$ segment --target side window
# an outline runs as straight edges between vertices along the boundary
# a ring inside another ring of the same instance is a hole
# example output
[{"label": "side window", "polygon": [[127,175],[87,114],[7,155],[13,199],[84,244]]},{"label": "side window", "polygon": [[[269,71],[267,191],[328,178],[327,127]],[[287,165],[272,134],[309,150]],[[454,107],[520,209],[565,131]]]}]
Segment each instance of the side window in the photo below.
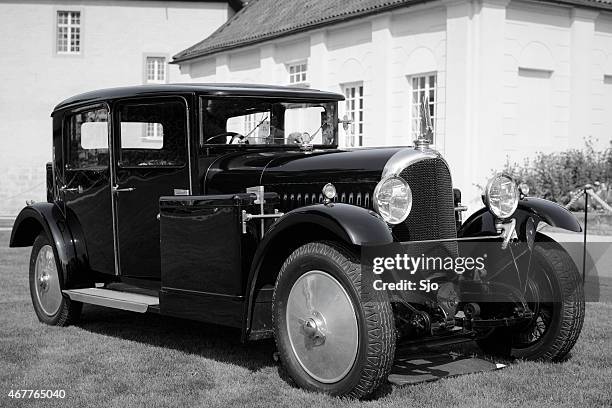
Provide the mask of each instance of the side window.
[{"label": "side window", "polygon": [[108,140],[108,113],[106,109],[102,108],[99,109],[84,111],[72,114],[67,117],[66,128],[68,135],[68,158],[67,163],[71,168],[80,169],[96,169],[108,166],[109,161]]},{"label": "side window", "polygon": [[125,103],[119,107],[118,111],[120,127],[120,144],[119,167],[173,166],[183,166],[186,161],[186,144],[187,136],[186,107],[182,101],[170,100],[165,101],[129,103]]}]

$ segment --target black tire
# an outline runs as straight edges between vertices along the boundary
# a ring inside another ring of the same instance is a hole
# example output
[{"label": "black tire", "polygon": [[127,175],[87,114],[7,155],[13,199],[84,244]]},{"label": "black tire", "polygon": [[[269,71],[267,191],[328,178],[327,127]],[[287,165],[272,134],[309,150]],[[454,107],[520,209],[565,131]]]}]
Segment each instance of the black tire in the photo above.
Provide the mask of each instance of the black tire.
[{"label": "black tire", "polygon": [[488,354],[530,360],[549,361],[553,362],[563,360],[573,347],[579,336],[584,322],[585,300],[582,279],[571,257],[561,246],[553,242],[542,242],[534,247],[531,276],[528,286],[534,288],[528,292],[528,302],[535,315],[529,324],[515,327],[496,329],[487,337],[478,341],[479,346]]},{"label": "black tire", "polygon": [[[336,396],[344,396],[352,398],[362,398],[372,393],[385,381],[392,367],[395,353],[395,330],[392,310],[385,291],[377,291],[370,287],[361,287],[361,266],[356,256],[344,247],[332,242],[315,242],[304,245],[293,252],[285,261],[277,278],[273,300],[273,323],[275,339],[281,362],[289,375],[299,387]],[[319,381],[307,372],[300,363],[292,347],[287,322],[287,301],[292,288],[299,278],[314,270],[323,271],[332,277],[342,287],[346,303],[349,299],[357,322],[356,331],[358,340],[355,356],[350,369],[342,378],[332,383]]]},{"label": "black tire", "polygon": [[[38,295],[36,285],[38,284],[36,276],[36,264],[39,253],[43,248],[50,246],[53,250],[53,260],[57,271],[61,271],[57,257],[55,248],[44,233],[41,233],[34,242],[31,253],[29,269],[29,282],[31,298],[35,312],[39,320],[46,324],[56,326],[66,326],[74,323],[78,321],[82,308],[82,303],[78,302],[72,301],[60,291],[61,300],[56,312],[50,313],[45,312]],[[58,285],[63,288],[63,282],[61,282],[61,273],[58,273]]]}]

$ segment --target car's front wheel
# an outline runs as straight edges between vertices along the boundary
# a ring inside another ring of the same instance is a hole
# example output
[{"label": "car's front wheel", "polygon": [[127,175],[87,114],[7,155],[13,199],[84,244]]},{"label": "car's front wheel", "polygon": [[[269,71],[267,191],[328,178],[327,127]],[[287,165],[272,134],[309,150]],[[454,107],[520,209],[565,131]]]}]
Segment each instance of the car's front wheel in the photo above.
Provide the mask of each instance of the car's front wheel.
[{"label": "car's front wheel", "polygon": [[386,293],[369,287],[361,287],[361,269],[357,257],[344,247],[328,242],[314,242],[300,247],[289,256],[282,267],[276,282],[273,304],[273,318],[275,338],[281,361],[290,376],[300,387],[333,395],[360,398],[370,394],[385,380],[391,369],[395,351],[395,331],[392,311]]},{"label": "car's front wheel", "polygon": [[479,345],[486,353],[529,360],[554,361],[562,360],[574,346],[580,334],[584,320],[585,302],[582,279],[570,255],[559,244],[552,242],[542,242],[534,247],[532,258],[533,267],[527,280],[525,289],[527,301],[534,315],[529,323],[513,328],[496,329],[488,336],[478,341]]},{"label": "car's front wheel", "polygon": [[74,323],[78,319],[82,307],[82,303],[72,301],[67,297],[62,294],[59,270],[59,265],[52,244],[43,232],[35,240],[32,248],[29,271],[29,280],[30,292],[34,309],[37,316],[40,321],[49,325],[64,326]]}]

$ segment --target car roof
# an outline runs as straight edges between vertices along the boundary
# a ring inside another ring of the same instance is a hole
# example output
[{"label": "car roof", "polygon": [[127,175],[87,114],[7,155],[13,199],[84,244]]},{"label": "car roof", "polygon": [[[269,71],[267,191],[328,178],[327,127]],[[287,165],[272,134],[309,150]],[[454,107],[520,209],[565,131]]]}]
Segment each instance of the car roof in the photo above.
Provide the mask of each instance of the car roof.
[{"label": "car roof", "polygon": [[320,101],[337,101],[345,99],[343,95],[336,93],[307,88],[284,86],[253,84],[215,83],[184,83],[182,84],[155,84],[110,88],[92,91],[76,95],[61,102],[55,107],[53,113],[76,105],[82,105],[129,97],[156,96],[193,93],[204,95],[223,97],[241,96],[256,97],[272,97],[288,99],[310,99]]}]

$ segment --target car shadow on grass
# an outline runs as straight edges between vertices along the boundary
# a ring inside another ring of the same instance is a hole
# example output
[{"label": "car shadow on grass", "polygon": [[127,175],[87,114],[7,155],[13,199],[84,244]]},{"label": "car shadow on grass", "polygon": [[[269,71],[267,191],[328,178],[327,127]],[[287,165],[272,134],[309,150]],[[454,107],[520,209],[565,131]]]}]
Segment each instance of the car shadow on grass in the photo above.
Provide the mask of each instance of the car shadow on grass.
[{"label": "car shadow on grass", "polygon": [[245,343],[240,342],[241,331],[237,329],[176,318],[167,317],[152,313],[142,314],[84,304],[83,312],[80,321],[76,326],[89,332],[164,348],[172,349],[220,362],[238,365],[253,371],[276,365],[273,356],[276,348],[273,339],[262,340]]},{"label": "car shadow on grass", "polygon": [[[237,365],[252,371],[258,371],[264,368],[276,366],[280,377],[291,387],[297,387],[286,371],[273,358],[276,348],[272,339],[249,342],[245,344],[240,341],[240,330],[226,327],[187,320],[162,316],[152,313],[142,314],[89,305],[85,305],[81,320],[76,326],[88,332],[158,347],[176,350],[184,353],[191,354],[219,362]],[[397,351],[396,359],[392,373],[397,374],[411,375],[427,373],[431,375],[423,383],[453,375],[434,368],[441,362],[433,358],[431,366],[420,364],[418,372],[411,373],[415,368],[408,369],[401,362],[416,357],[422,352],[408,352],[400,347]],[[511,365],[513,360],[494,358],[483,354],[474,342],[436,348],[442,354],[453,352],[464,357],[475,357]],[[399,385],[386,382],[366,400],[377,400],[390,394]],[[400,386],[410,386],[422,381],[417,381],[412,384],[405,384]]]}]

